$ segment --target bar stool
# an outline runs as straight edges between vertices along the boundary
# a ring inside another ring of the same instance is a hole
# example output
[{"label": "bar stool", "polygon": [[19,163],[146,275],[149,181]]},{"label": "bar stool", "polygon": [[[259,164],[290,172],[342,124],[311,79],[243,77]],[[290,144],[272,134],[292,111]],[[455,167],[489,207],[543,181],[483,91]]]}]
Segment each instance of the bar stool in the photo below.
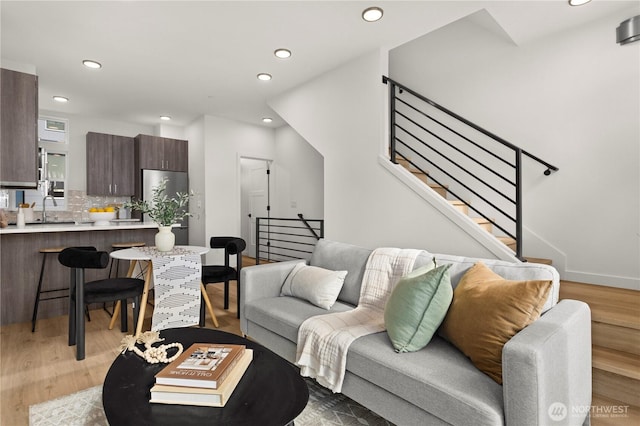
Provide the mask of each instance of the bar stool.
[{"label": "bar stool", "polygon": [[[38,309],[40,301],[44,301],[64,298],[68,298],[68,293],[69,287],[58,288],[54,289],[42,290],[42,287],[46,262],[48,255],[56,255],[63,251],[66,247],[50,247],[48,248],[42,248],[38,251],[43,255],[35,300],[34,305],[32,319],[32,332],[35,332]],[[62,295],[41,297],[41,294],[56,292],[61,292],[62,290],[66,293]]]},{"label": "bar stool", "polygon": [[[141,247],[146,245],[145,242],[117,242],[112,244],[112,251],[136,247]],[[119,267],[119,259],[115,259],[115,276],[118,277]],[[111,263],[109,271],[109,277],[113,276],[112,275],[112,271],[114,262],[114,259],[111,259]]]}]

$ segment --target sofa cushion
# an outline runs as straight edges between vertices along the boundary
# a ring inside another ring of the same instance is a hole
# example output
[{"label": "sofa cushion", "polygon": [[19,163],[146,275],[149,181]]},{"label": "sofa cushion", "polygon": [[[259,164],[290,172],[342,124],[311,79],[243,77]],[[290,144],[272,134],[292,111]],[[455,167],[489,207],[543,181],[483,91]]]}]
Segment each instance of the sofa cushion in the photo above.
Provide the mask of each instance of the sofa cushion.
[{"label": "sofa cushion", "polygon": [[244,315],[248,321],[258,324],[265,328],[290,340],[295,344],[297,340],[298,329],[302,322],[308,318],[313,316],[346,311],[354,308],[350,305],[337,301],[329,311],[316,306],[304,300],[288,296],[278,296],[280,297],[265,298],[249,302],[244,305]]},{"label": "sofa cushion", "polygon": [[436,416],[450,424],[470,424],[470,418],[474,425],[495,425],[504,424],[503,403],[503,388],[477,369],[461,352],[438,336],[434,336],[430,343],[418,352],[397,353],[388,342],[387,334],[383,332],[373,334],[356,339],[349,348],[346,370],[386,390]]},{"label": "sofa cushion", "polygon": [[[496,260],[482,259],[483,263],[493,271],[505,279],[510,280],[548,280],[552,281],[552,288],[544,305],[541,314],[552,308],[558,302],[559,294],[559,275],[556,269],[551,266],[537,263],[521,263]],[[454,290],[462,277],[479,259],[445,254],[434,255],[438,265],[446,263],[453,264],[449,271],[452,285]]]},{"label": "sofa cushion", "polygon": [[418,350],[427,345],[445,317],[453,296],[453,290],[451,286],[448,271],[451,265],[443,265],[434,269],[433,264],[416,269],[400,279],[393,290],[385,307],[384,318],[388,335],[394,347],[397,352],[409,352]]},{"label": "sofa cushion", "polygon": [[281,295],[298,297],[307,300],[315,305],[328,310],[335,302],[341,290],[347,271],[335,271],[313,266],[309,266],[302,263],[296,265],[286,278],[281,290]]},{"label": "sofa cushion", "polygon": [[348,271],[342,288],[338,297],[338,300],[357,306],[359,299],[362,280],[366,264],[369,256],[372,250],[344,243],[322,239],[317,242],[312,255],[309,261],[310,265],[332,270],[344,270]]},{"label": "sofa cushion", "polygon": [[479,261],[463,276],[454,292],[453,300],[440,330],[440,334],[452,343],[468,356],[477,368],[483,371],[498,383],[502,384],[502,348],[507,341],[522,329],[539,318],[542,309],[551,287],[551,281],[515,281],[505,280]]},{"label": "sofa cushion", "polygon": [[[312,255],[309,261],[309,265],[316,266],[332,270],[347,270],[348,272],[341,291],[337,299],[357,307],[359,302],[361,286],[364,273],[369,256],[373,250],[345,243],[332,241],[326,239],[322,239],[317,242]],[[425,251],[417,257],[414,265],[414,269],[427,265],[432,263],[433,255]]]}]

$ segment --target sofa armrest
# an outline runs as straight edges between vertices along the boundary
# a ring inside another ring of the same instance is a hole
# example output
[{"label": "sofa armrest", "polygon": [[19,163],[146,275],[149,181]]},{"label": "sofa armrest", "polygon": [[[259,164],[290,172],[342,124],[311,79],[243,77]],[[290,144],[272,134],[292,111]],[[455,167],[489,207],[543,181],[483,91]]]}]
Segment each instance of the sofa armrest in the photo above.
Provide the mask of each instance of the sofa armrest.
[{"label": "sofa armrest", "polygon": [[288,275],[298,263],[305,263],[305,260],[293,260],[291,261],[272,263],[247,267],[241,269],[240,310],[240,322],[241,330],[246,330],[246,319],[244,315],[244,308],[245,304],[254,300],[279,296],[282,285]]},{"label": "sofa armrest", "polygon": [[539,319],[521,331],[504,346],[502,355],[503,369],[503,392],[506,425],[544,424],[565,425],[582,425],[588,415],[591,402],[592,387],[591,370],[591,320],[590,309],[586,303],[573,300],[563,300]]}]

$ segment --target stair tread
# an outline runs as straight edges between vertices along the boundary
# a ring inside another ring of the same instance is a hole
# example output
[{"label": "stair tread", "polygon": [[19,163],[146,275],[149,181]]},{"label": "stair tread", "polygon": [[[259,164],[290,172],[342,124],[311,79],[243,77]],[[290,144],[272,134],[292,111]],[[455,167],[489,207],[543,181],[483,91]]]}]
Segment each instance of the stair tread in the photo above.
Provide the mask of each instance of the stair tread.
[{"label": "stair tread", "polygon": [[615,305],[625,305],[629,307],[640,306],[640,293],[639,291],[607,286],[581,283],[563,280],[564,285],[562,291],[565,293],[578,294],[586,301],[590,300]]},{"label": "stair tread", "polygon": [[595,345],[638,355],[640,355],[640,333],[637,329],[600,322],[591,321],[592,339],[592,344]]},{"label": "stair tread", "polygon": [[609,372],[631,378],[636,380],[640,380],[640,355],[637,355],[598,346],[592,346],[592,363],[593,367]]},{"label": "stair tread", "polygon": [[619,307],[614,310],[608,305],[591,302],[587,302],[591,309],[592,321],[601,322],[614,325],[640,330],[640,318],[638,315],[637,309],[631,310]]},{"label": "stair tread", "polygon": [[428,176],[428,172],[423,172],[419,170],[412,164],[411,165],[410,159],[406,157],[399,153],[396,153],[396,160],[395,158],[396,163],[400,165],[412,173],[420,173]]},{"label": "stair tread", "polygon": [[[632,405],[594,393],[592,399],[591,426],[619,426],[636,425],[640,424],[640,407]],[[610,410],[610,407],[626,407],[618,409],[625,411],[624,413],[615,413],[616,415],[609,415],[605,412]]]},{"label": "stair tread", "polygon": [[506,244],[507,243],[514,243],[517,241],[511,237],[499,236],[495,238],[499,239],[502,242]]},{"label": "stair tread", "polygon": [[490,221],[484,218],[480,217],[475,217],[471,219],[478,224],[487,224],[491,223]]},{"label": "stair tread", "polygon": [[543,264],[552,265],[552,260],[550,259],[540,258],[530,257],[526,256],[525,259],[530,263],[536,263]]},{"label": "stair tread", "polygon": [[592,368],[592,394],[599,394],[624,403],[624,405],[631,405],[640,406],[640,393],[637,392],[639,382],[635,379],[613,373],[597,368]]},{"label": "stair tread", "polygon": [[603,286],[578,283],[563,280],[560,287],[560,299],[571,299],[580,300],[586,302],[591,308],[593,321],[616,325],[630,328],[640,330],[640,313],[638,309],[640,305],[640,292],[632,290]]}]

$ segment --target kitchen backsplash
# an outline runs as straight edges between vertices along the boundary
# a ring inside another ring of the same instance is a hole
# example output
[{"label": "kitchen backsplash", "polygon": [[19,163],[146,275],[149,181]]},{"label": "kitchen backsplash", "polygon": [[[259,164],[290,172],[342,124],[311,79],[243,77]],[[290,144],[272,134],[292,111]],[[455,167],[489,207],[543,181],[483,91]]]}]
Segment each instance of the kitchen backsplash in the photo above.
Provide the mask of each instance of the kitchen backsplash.
[{"label": "kitchen backsplash", "polygon": [[[67,221],[84,222],[89,221],[88,210],[92,207],[121,206],[126,202],[130,201],[131,197],[88,196],[84,191],[72,190],[66,191],[66,206],[65,210],[55,209],[50,208],[51,204],[47,203],[47,216],[49,221]],[[5,210],[9,218],[10,224],[16,221],[17,210]],[[42,209],[34,210],[34,220],[41,220],[42,214]]]}]

